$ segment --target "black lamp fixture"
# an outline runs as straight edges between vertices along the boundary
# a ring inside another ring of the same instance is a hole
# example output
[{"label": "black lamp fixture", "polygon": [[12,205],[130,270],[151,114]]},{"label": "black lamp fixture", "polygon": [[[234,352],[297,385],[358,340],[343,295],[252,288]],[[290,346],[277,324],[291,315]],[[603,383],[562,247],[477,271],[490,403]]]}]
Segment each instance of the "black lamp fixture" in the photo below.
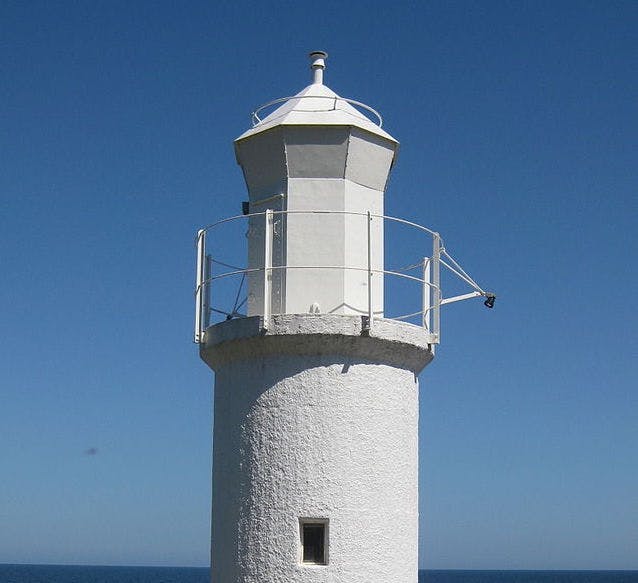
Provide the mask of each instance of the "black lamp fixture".
[{"label": "black lamp fixture", "polygon": [[484,301],[484,305],[488,308],[492,309],[494,307],[496,296],[493,294],[487,294],[486,296],[486,300]]}]

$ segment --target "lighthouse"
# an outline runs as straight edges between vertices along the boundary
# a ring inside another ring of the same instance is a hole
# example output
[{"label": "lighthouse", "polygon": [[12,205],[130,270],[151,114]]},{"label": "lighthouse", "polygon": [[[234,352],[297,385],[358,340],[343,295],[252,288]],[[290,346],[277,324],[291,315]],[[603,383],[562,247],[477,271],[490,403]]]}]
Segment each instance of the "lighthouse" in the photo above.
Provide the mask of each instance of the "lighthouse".
[{"label": "lighthouse", "polygon": [[[312,52],[310,85],[295,95],[276,100],[253,114],[253,126],[235,140],[235,152],[249,191],[242,214],[197,232],[196,338],[202,359],[215,372],[211,567],[213,583],[310,582],[371,583],[417,583],[418,496],[418,375],[431,360],[440,337],[439,309],[445,303],[482,295],[493,305],[494,296],[481,289],[446,252],[437,233],[406,220],[384,216],[384,196],[389,174],[397,155],[398,142],[382,128],[381,116],[364,104],[339,96],[323,83],[327,53]],[[427,241],[416,272],[396,272],[384,265],[384,223],[389,219],[417,228]],[[222,265],[226,271],[215,271],[219,250],[206,249],[206,237],[211,229],[230,220],[246,222],[246,266]],[[397,276],[415,281],[419,306],[412,318],[394,318],[385,313],[386,279]],[[234,304],[220,322],[209,321],[218,281],[241,277],[242,311]],[[442,298],[439,271],[442,262],[473,288],[472,292],[446,300]]]}]

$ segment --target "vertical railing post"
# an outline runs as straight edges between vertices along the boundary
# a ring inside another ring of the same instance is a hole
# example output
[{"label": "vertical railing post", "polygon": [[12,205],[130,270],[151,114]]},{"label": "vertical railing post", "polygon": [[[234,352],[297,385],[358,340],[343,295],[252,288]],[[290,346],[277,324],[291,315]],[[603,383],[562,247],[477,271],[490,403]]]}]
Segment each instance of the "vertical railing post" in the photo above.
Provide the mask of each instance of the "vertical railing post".
[{"label": "vertical railing post", "polygon": [[373,294],[372,289],[373,281],[372,260],[371,237],[371,224],[372,218],[369,210],[367,213],[367,258],[368,280],[368,309],[367,324],[365,327],[368,331],[372,328],[374,315],[373,302]]},{"label": "vertical railing post", "polygon": [[273,234],[273,209],[267,209],[264,214],[265,227],[264,240],[264,250],[263,305],[263,314],[264,328],[268,328],[269,320],[271,315],[272,299],[272,256]]},{"label": "vertical railing post", "polygon": [[197,232],[197,251],[195,305],[195,319],[194,342],[200,344],[203,340],[203,322],[202,318],[203,312],[203,287],[205,280],[205,267],[206,245],[205,241],[206,235],[206,231],[202,229]]},{"label": "vertical railing post", "polygon": [[440,313],[441,299],[440,274],[440,264],[441,242],[439,233],[433,233],[433,249],[431,265],[432,297],[432,331],[435,337],[435,342],[440,344]]},{"label": "vertical railing post", "polygon": [[423,260],[423,266],[422,277],[423,281],[422,292],[422,326],[431,334],[431,307],[432,303],[431,300],[432,296],[431,273],[431,261],[429,257],[425,257]]},{"label": "vertical railing post", "polygon": [[211,307],[212,280],[213,266],[213,255],[207,254],[205,258],[205,263],[203,287],[202,291],[203,295],[202,302],[203,310],[202,319],[204,332],[210,325]]}]

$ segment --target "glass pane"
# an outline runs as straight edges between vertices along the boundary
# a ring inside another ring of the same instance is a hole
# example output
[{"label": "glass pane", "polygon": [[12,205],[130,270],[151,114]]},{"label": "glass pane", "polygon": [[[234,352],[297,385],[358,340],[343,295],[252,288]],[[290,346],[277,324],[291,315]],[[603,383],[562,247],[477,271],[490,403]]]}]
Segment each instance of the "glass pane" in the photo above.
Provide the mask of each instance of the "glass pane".
[{"label": "glass pane", "polygon": [[317,523],[303,524],[303,563],[325,564],[324,542],[325,538],[325,525]]}]

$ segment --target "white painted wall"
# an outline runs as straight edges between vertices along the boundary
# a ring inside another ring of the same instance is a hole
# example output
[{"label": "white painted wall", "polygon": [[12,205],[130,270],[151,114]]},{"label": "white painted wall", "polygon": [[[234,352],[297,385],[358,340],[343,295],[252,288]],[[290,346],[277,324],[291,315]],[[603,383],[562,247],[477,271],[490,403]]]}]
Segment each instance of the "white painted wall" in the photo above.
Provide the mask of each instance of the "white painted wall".
[{"label": "white painted wall", "polygon": [[[237,142],[237,157],[243,169],[249,191],[252,212],[262,212],[268,209],[294,211],[322,210],[326,211],[383,214],[384,191],[395,152],[396,143],[356,127],[336,126],[287,126],[272,128],[265,132],[254,134]],[[290,213],[286,216],[276,215],[273,265],[287,268],[272,271],[272,313],[307,313],[317,304],[322,313],[343,314],[368,314],[368,279],[367,270],[367,220],[365,216]],[[264,222],[262,217],[250,218],[248,264],[249,269],[261,269],[264,265]],[[248,315],[264,314],[263,274],[255,272],[248,276]],[[383,270],[383,222],[375,218],[371,231],[372,269]],[[383,315],[383,274],[375,274],[373,278],[372,308],[377,316]],[[283,198],[265,203],[260,201],[282,193]],[[327,266],[357,268],[358,270],[331,269]]]},{"label": "white painted wall", "polygon": [[[256,324],[252,334],[241,331],[252,324],[246,320],[227,321],[212,328],[202,356],[216,371],[214,421],[212,562],[212,583],[300,583],[305,582],[382,583],[417,583],[418,500],[417,495],[418,447],[418,386],[415,373],[431,358],[426,343],[404,334],[420,334],[419,328],[395,322],[380,321],[379,337],[370,338],[360,335],[360,318],[320,316],[292,317],[280,322],[277,317],[265,337]],[[329,519],[329,563],[324,566],[305,566],[300,563],[299,517]]]},{"label": "white painted wall", "polygon": [[[223,322],[209,328],[200,355],[215,371],[212,549],[212,583],[417,583],[417,463],[418,387],[416,374],[433,358],[423,329],[379,318],[371,330],[362,330],[362,316],[368,313],[368,217],[347,215],[342,212],[383,214],[383,195],[399,143],[319,82],[301,91],[302,99],[291,99],[235,141],[236,153],[247,183],[252,213],[270,209],[291,211],[285,218],[276,214],[272,265],[286,268],[273,271],[271,298],[264,298],[263,272],[248,275],[248,318]],[[328,564],[322,567],[301,565],[299,518],[316,518],[329,520]],[[248,268],[264,268],[264,220],[253,216],[248,231]],[[375,218],[371,231],[372,268],[383,270],[383,223]],[[383,276],[373,276],[373,309],[377,316],[383,315]],[[270,302],[273,316],[264,326],[264,303]],[[341,214],[301,214],[301,210],[334,211]],[[362,271],[334,270],[327,266],[356,267]],[[259,201],[281,194],[282,198],[266,204]],[[316,304],[322,315],[307,315]]]},{"label": "white painted wall", "polygon": [[[300,214],[292,213],[287,216],[286,249],[287,265],[291,268],[286,270],[285,313],[308,313],[311,305],[320,305],[321,313],[366,315],[368,310],[367,239],[367,216],[339,214]],[[383,192],[365,188],[344,179],[290,179],[288,189],[288,210],[325,210],[380,214],[382,210]],[[383,224],[379,218],[372,222],[371,235],[372,267],[383,270]],[[383,314],[383,275],[379,274],[373,277],[373,309],[378,316]],[[355,268],[359,270],[339,269],[294,269],[304,265],[319,266],[323,265]]]}]

